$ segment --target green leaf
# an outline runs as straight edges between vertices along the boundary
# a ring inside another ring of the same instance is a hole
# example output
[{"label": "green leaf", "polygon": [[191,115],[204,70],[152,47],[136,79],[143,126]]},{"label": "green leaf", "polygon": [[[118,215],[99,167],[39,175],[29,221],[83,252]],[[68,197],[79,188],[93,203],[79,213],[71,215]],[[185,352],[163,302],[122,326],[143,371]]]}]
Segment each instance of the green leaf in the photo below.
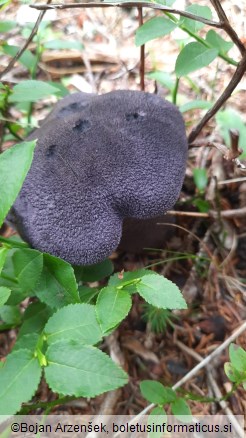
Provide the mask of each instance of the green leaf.
[{"label": "green leaf", "polygon": [[46,380],[52,391],[66,395],[73,395],[77,397],[93,397],[107,391],[113,390],[127,383],[127,374],[120,368],[104,353],[95,347],[82,345],[68,340],[64,340],[50,345],[46,353],[46,357],[48,361],[48,365],[45,369],[45,374]]},{"label": "green leaf", "polygon": [[101,340],[102,334],[96,318],[95,306],[87,304],[71,304],[57,311],[49,320],[45,327],[45,332],[48,344],[51,344],[61,340],[70,340],[77,341],[83,344],[91,345],[95,344]]},{"label": "green leaf", "polygon": [[9,354],[4,365],[0,370],[0,415],[8,415],[15,414],[20,408],[22,403],[30,400],[34,394],[38,386],[41,376],[41,369],[37,360],[30,351],[22,349]]},{"label": "green leaf", "polygon": [[156,72],[152,72],[147,75],[149,78],[155,80],[168,89],[172,92],[174,88],[175,84],[175,82],[171,74],[165,72],[159,71],[154,71]]},{"label": "green leaf", "polygon": [[100,263],[88,266],[74,266],[74,270],[77,280],[77,281],[90,282],[98,281],[102,279],[111,275],[114,269],[113,263],[108,258]]},{"label": "green leaf", "polygon": [[[204,18],[211,20],[212,18],[212,13],[209,7],[196,4],[193,4],[185,8],[185,11],[201,17]],[[191,19],[184,17],[183,16],[180,20],[180,24],[190,31],[196,33],[205,26],[205,24],[201,22]]]},{"label": "green leaf", "polygon": [[231,129],[239,131],[239,147],[244,151],[240,156],[241,160],[242,159],[246,158],[246,125],[243,120],[240,114],[235,109],[229,108],[216,114],[216,121],[219,127],[220,132],[225,141],[226,145],[230,147],[230,139],[229,130]]},{"label": "green leaf", "polygon": [[9,1],[11,0],[0,0],[0,6],[6,5],[11,2]]},{"label": "green leaf", "polygon": [[11,290],[8,288],[4,287],[0,287],[0,306],[3,306],[7,301],[11,293]]},{"label": "green leaf", "polygon": [[19,308],[14,306],[6,305],[2,305],[4,306],[0,307],[0,320],[1,320],[7,324],[16,325],[18,325],[21,321],[21,316]]},{"label": "green leaf", "polygon": [[180,291],[176,285],[170,281],[160,275],[148,275],[142,278],[140,282],[135,286],[138,292],[148,303],[153,305],[159,308],[178,309],[186,309],[187,307],[186,303]]},{"label": "green leaf", "polygon": [[38,251],[30,249],[17,249],[13,256],[13,262],[15,274],[20,286],[23,291],[29,291],[33,290],[41,274],[43,267],[43,254]]},{"label": "green leaf", "polygon": [[18,144],[7,150],[0,155],[0,185],[1,189],[0,194],[0,226],[1,226],[10,208],[14,202],[20,190],[31,164],[33,157],[34,150],[36,141],[32,141],[30,142],[25,142]]},{"label": "green leaf", "polygon": [[156,431],[152,431],[148,433],[148,437],[153,438],[158,438],[164,436],[163,431],[159,431],[160,425],[168,423],[167,422],[167,416],[166,412],[163,408],[163,407],[158,406],[153,409],[152,410],[149,415],[148,418],[147,424],[152,426],[154,423]]},{"label": "green leaf", "polygon": [[184,104],[179,107],[180,112],[183,113],[196,109],[205,109],[207,110],[211,108],[213,104],[212,102],[208,102],[203,100],[193,100]]},{"label": "green leaf", "polygon": [[36,333],[31,333],[33,334],[27,334],[17,338],[17,340],[14,346],[12,351],[16,351],[21,349],[25,349],[30,351],[33,352],[36,350],[37,344],[40,336]]},{"label": "green leaf", "polygon": [[196,42],[191,42],[184,47],[179,54],[176,61],[175,70],[177,76],[179,77],[187,75],[192,72],[208,65],[215,59],[218,54],[218,49],[214,48],[208,48],[200,43]]},{"label": "green leaf", "polygon": [[136,291],[136,284],[130,284],[135,280],[139,280],[143,277],[149,275],[158,275],[153,272],[153,271],[145,269],[140,269],[142,270],[124,272],[122,273],[117,273],[110,277],[108,284],[110,286],[119,286],[125,290],[130,293],[135,293]]},{"label": "green leaf", "polygon": [[98,296],[96,307],[96,311],[97,319],[99,323],[102,330],[103,334],[107,334],[107,332],[116,326],[126,317],[130,310],[132,304],[130,295],[127,291],[116,289],[116,287],[108,286],[101,290]]},{"label": "green leaf", "polygon": [[0,33],[8,32],[13,29],[17,27],[17,23],[14,21],[4,21],[0,22]]},{"label": "green leaf", "polygon": [[235,383],[239,381],[241,378],[241,373],[237,372],[234,368],[230,362],[226,362],[224,365],[224,369],[225,373],[230,381]]},{"label": "green leaf", "polygon": [[213,47],[217,48],[220,52],[225,53],[227,53],[233,46],[234,45],[233,42],[227,41],[225,40],[218,34],[213,30],[209,30],[206,36],[206,41]]},{"label": "green leaf", "polygon": [[9,98],[9,102],[35,102],[48,96],[52,95],[56,95],[59,91],[56,87],[52,86],[45,82],[36,80],[26,80],[21,82],[13,87],[13,92]]},{"label": "green leaf", "polygon": [[238,345],[232,343],[229,347],[229,356],[233,367],[239,372],[241,372],[246,373],[246,352],[243,348],[238,346]]},{"label": "green leaf", "polygon": [[171,404],[171,410],[174,416],[178,419],[183,422],[191,422],[192,420],[192,415],[189,407],[186,401],[182,398],[178,398],[173,402]]},{"label": "green leaf", "polygon": [[156,17],[149,20],[140,27],[137,29],[136,33],[135,42],[136,46],[140,46],[153,39],[164,36],[172,32],[177,26],[177,25],[170,20],[166,18],[162,17]]},{"label": "green leaf", "polygon": [[156,404],[161,405],[172,402],[177,398],[175,393],[172,389],[168,387],[164,387],[161,383],[155,381],[149,380],[145,380],[140,383],[140,389],[142,394],[145,399],[152,403]]},{"label": "green leaf", "polygon": [[23,319],[23,323],[20,329],[19,333],[19,337],[20,337],[26,334],[34,333],[38,333],[42,331],[47,321],[52,314],[52,312],[46,305],[39,302],[34,302],[29,305],[24,314]]},{"label": "green leaf", "polygon": [[82,303],[90,303],[93,299],[95,297],[98,295],[99,291],[97,288],[91,288],[87,286],[80,286],[78,287],[80,299]]},{"label": "green leaf", "polygon": [[[35,56],[33,55],[31,51],[26,49],[22,55],[18,58],[18,62],[19,62],[30,71],[35,67],[37,60]],[[6,44],[3,44],[2,47],[3,52],[8,55],[13,57],[19,52],[20,48],[17,46],[10,45]]]},{"label": "green leaf", "polygon": [[195,168],[193,169],[193,173],[194,181],[196,186],[199,191],[204,191],[207,186],[208,181],[207,172],[206,168]]},{"label": "green leaf", "polygon": [[44,268],[35,289],[35,293],[39,299],[53,308],[59,308],[71,303],[76,303],[80,302],[78,287],[72,266],[68,263],[58,258],[47,254],[43,254],[44,258]]},{"label": "green leaf", "polygon": [[67,41],[67,40],[54,39],[44,43],[44,47],[47,49],[61,50],[63,49],[65,50],[70,49],[74,49],[80,51],[82,51],[84,48],[83,44],[81,44],[81,42],[77,40],[71,40]]}]

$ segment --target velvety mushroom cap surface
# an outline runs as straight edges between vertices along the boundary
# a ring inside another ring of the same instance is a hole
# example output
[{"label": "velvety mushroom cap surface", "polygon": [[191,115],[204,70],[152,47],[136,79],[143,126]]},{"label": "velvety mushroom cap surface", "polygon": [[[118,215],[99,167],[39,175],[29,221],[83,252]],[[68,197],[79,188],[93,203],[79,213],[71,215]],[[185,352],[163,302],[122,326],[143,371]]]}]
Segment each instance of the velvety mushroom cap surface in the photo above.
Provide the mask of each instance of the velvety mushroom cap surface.
[{"label": "velvety mushroom cap surface", "polygon": [[187,149],[187,143],[182,116],[176,107],[158,96],[143,92],[122,90],[100,95],[78,93],[69,96],[58,103],[39,129],[33,132],[28,139],[38,138],[33,162],[22,189],[9,215],[9,221],[13,223],[21,235],[32,247],[59,257],[73,264],[92,264],[107,258],[117,247],[121,237],[123,219],[127,217],[138,218],[149,218],[161,215],[173,206],[179,196],[185,172]]}]

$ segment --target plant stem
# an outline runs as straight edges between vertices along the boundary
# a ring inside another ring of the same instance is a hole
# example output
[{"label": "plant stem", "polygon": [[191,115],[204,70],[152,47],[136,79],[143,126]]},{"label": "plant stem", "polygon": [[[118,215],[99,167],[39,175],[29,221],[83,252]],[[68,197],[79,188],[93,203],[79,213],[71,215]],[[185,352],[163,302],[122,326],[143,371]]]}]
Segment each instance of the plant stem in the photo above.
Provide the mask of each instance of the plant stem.
[{"label": "plant stem", "polygon": [[175,104],[176,106],[177,100],[177,96],[179,84],[180,78],[178,77],[176,77],[175,85],[173,91],[172,96],[172,100],[173,104]]},{"label": "plant stem", "polygon": [[75,400],[79,397],[65,396],[67,397],[62,397],[50,402],[43,402],[35,403],[30,405],[26,405],[24,404],[22,408],[19,412],[18,415],[24,415],[33,410],[40,409],[46,409],[44,410],[50,409],[56,406],[56,405],[60,405],[65,404],[70,401]]},{"label": "plant stem", "polygon": [[[213,48],[207,41],[200,37],[195,33],[189,30],[186,26],[181,24],[180,26],[179,24],[180,29],[181,29],[188,34],[198,42],[199,42],[208,48]],[[238,62],[219,51],[218,56],[230,64],[236,66],[238,65]],[[179,20],[172,14],[168,12],[164,12],[165,15],[172,21],[177,24]]]}]

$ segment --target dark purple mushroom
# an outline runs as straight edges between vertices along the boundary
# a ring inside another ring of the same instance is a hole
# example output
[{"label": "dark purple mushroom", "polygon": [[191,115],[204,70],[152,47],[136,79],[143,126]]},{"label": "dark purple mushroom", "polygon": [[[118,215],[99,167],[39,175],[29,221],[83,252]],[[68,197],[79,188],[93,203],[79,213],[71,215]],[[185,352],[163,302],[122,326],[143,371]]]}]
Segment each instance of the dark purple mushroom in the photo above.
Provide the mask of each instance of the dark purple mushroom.
[{"label": "dark purple mushroom", "polygon": [[60,101],[38,129],[31,134],[28,139],[38,138],[37,145],[32,165],[19,195],[8,217],[20,234],[32,247],[59,257],[73,264],[79,265],[94,264],[106,258],[117,248],[121,238],[123,220],[127,218],[147,219],[162,215],[174,205],[179,196],[185,172],[187,149],[187,141],[182,116],[176,107],[156,95],[142,92],[120,90],[101,95],[78,93],[69,96]]}]

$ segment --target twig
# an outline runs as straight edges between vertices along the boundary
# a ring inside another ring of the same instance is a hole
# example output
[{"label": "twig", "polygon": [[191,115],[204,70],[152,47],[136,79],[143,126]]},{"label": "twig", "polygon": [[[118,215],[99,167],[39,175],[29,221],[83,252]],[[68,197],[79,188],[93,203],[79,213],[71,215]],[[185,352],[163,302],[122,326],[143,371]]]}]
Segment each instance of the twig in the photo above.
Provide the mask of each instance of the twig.
[{"label": "twig", "polygon": [[238,48],[241,54],[244,55],[246,51],[246,48],[245,48],[243,43],[242,42],[239,38],[237,34],[230,24],[225,12],[222,7],[219,0],[211,0],[211,2],[215,9],[219,18],[221,24],[221,28],[229,35],[231,39]]},{"label": "twig", "polygon": [[[8,73],[13,67],[15,63],[21,56],[27,48],[30,43],[36,34],[38,30],[40,24],[45,14],[46,10],[42,10],[44,11],[40,13],[32,30],[30,35],[29,36],[24,45],[16,54],[9,63],[7,67],[0,73],[0,79]],[[44,6],[49,6],[49,4],[51,1],[52,0],[48,0],[46,5]]]},{"label": "twig", "polygon": [[101,1],[103,2],[86,2],[76,3],[62,4],[42,5],[44,4],[28,5],[32,8],[40,10],[55,9],[85,8],[98,7],[103,7],[101,8],[110,7],[122,7],[127,8],[138,7],[144,7],[159,10],[165,11],[198,21],[199,21],[212,27],[221,28],[221,23],[206,19],[206,18],[187,12],[165,6],[158,4],[147,2],[116,2],[112,3]]},{"label": "twig", "polygon": [[[144,91],[145,89],[145,46],[144,44],[140,46],[140,65],[139,69],[140,75],[140,87],[141,91]],[[139,27],[143,25],[143,18],[142,7],[138,7],[139,23]]]},{"label": "twig", "polygon": [[208,213],[192,212],[182,211],[170,210],[166,213],[169,214],[179,216],[185,216],[202,218],[216,218],[221,217],[225,218],[232,219],[236,217],[245,217],[246,215],[246,207],[241,207],[243,208],[229,210],[221,211],[219,215],[216,211],[212,210]]},{"label": "twig", "polygon": [[233,76],[227,87],[215,103],[213,107],[209,110],[195,128],[191,132],[188,138],[189,146],[192,146],[193,142],[199,134],[205,125],[217,112],[231,95],[234,90],[242,78],[246,70],[246,50],[242,59],[239,63]]}]

